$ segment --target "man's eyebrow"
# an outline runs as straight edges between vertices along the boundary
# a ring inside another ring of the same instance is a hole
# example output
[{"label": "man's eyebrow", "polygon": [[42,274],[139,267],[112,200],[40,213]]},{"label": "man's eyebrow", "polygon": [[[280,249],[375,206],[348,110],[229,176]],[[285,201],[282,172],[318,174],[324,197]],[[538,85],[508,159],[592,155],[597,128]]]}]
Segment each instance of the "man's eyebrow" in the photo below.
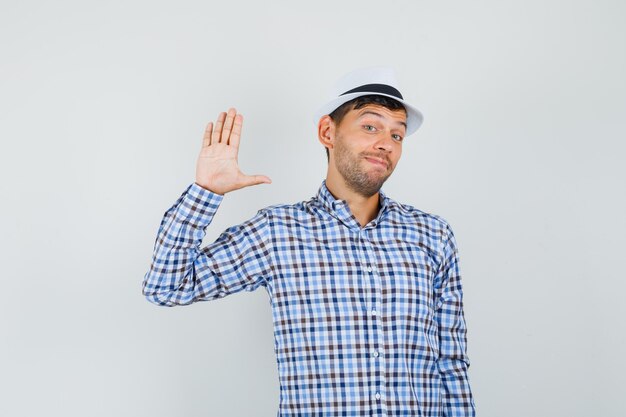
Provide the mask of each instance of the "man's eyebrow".
[{"label": "man's eyebrow", "polygon": [[[367,115],[367,114],[376,116],[380,118],[384,118],[385,117],[376,112],[369,110],[367,110],[365,111],[359,115],[359,119],[360,118],[365,115]],[[401,124],[405,129],[407,128],[407,124],[404,122],[400,122],[400,121],[396,123],[399,124]]]}]

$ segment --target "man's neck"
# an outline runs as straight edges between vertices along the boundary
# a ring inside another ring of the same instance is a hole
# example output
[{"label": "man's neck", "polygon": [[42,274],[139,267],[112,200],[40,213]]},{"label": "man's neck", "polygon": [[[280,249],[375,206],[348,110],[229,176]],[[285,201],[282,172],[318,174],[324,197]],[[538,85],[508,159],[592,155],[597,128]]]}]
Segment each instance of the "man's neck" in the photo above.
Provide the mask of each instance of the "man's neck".
[{"label": "man's neck", "polygon": [[331,194],[337,199],[345,200],[349,207],[350,211],[355,217],[362,227],[366,225],[378,215],[379,209],[379,192],[369,197],[366,197],[357,193],[348,187],[343,178],[331,175],[327,175],[326,181],[326,185]]}]

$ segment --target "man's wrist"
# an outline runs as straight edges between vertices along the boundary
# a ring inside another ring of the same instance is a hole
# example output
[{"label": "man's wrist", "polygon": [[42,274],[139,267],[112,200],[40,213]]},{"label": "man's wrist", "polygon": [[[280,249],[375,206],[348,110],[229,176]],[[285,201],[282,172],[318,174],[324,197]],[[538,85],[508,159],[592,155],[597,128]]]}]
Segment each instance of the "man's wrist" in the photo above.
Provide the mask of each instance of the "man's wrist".
[{"label": "man's wrist", "polygon": [[224,196],[224,194],[216,192],[216,191],[211,190],[208,186],[201,184],[196,181],[196,182],[193,183],[199,187],[203,188],[205,190],[217,195]]}]

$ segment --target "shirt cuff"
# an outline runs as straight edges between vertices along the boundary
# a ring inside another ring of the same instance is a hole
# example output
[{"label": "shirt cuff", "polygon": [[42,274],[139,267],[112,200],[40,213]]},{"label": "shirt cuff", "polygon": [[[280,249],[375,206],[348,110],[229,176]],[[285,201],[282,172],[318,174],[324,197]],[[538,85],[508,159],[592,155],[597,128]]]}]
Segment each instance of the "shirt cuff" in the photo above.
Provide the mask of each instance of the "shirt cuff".
[{"label": "shirt cuff", "polygon": [[185,190],[177,215],[179,219],[201,227],[207,226],[211,221],[222,201],[225,195],[218,194],[202,187],[194,182]]}]

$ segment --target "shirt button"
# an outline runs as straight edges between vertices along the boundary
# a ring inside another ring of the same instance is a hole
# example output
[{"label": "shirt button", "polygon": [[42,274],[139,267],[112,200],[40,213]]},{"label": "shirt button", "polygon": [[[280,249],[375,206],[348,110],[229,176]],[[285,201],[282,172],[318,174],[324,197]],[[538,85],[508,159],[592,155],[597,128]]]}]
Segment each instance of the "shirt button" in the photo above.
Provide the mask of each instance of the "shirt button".
[{"label": "shirt button", "polygon": [[377,312],[374,308],[371,312],[372,316],[376,316]]},{"label": "shirt button", "polygon": [[372,270],[373,270],[371,266],[368,266],[367,269],[368,272],[372,272]]},{"label": "shirt button", "polygon": [[373,353],[374,358],[375,357],[378,357],[379,356],[379,352],[375,350]]},{"label": "shirt button", "polygon": [[377,392],[375,395],[376,400],[380,400],[381,397],[380,393]]}]

